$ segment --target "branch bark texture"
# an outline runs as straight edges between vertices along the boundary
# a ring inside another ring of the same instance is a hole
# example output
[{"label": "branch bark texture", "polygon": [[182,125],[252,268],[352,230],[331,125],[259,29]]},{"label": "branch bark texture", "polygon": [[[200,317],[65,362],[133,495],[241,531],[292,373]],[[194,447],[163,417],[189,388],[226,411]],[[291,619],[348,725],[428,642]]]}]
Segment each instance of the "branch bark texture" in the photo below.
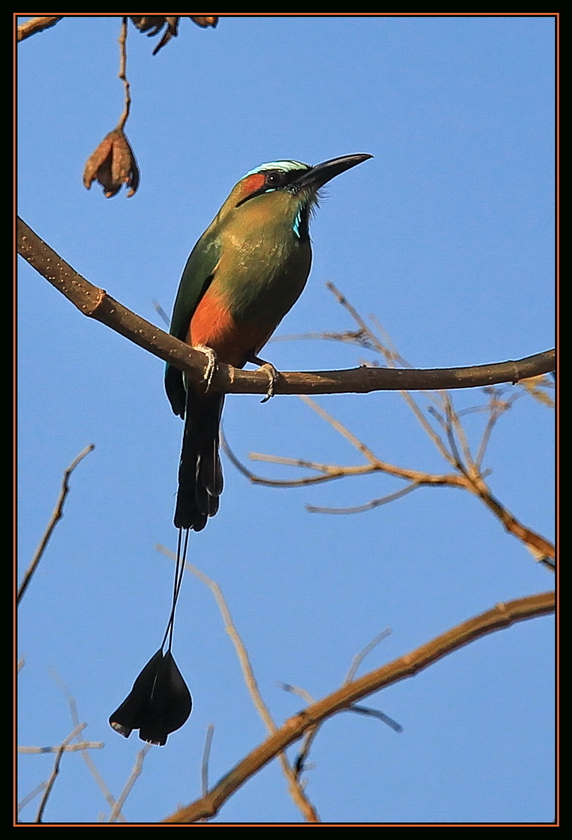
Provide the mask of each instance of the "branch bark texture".
[{"label": "branch bark texture", "polygon": [[[205,356],[134,313],[78,273],[48,245],[22,220],[18,219],[17,252],[85,315],[101,322],[154,355],[184,371],[198,386],[203,380],[207,365]],[[444,369],[402,369],[370,367],[331,371],[297,372],[282,372],[275,388],[276,394],[305,394],[364,393],[387,390],[443,390],[485,386],[507,382],[513,383],[555,370],[555,350],[549,350],[522,359],[484,365]],[[220,363],[210,385],[212,390],[228,393],[266,394],[268,387],[268,378],[265,372],[243,371]]]},{"label": "branch bark texture", "polygon": [[55,25],[64,16],[42,16],[40,17],[35,17],[19,25],[17,31],[17,38],[18,42],[23,40],[38,32],[42,31]]}]

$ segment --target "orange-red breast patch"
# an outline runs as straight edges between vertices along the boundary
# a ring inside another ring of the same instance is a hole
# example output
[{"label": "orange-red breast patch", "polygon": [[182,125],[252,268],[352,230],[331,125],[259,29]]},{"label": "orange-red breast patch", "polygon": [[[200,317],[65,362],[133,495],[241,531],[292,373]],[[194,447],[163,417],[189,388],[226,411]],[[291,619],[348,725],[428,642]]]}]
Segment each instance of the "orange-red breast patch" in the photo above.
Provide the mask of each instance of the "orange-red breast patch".
[{"label": "orange-red breast patch", "polygon": [[221,362],[242,368],[246,361],[245,357],[253,352],[257,353],[270,336],[267,326],[263,327],[257,324],[236,322],[231,314],[220,298],[209,289],[199,303],[192,317],[186,341],[193,346],[205,345],[213,349]]}]

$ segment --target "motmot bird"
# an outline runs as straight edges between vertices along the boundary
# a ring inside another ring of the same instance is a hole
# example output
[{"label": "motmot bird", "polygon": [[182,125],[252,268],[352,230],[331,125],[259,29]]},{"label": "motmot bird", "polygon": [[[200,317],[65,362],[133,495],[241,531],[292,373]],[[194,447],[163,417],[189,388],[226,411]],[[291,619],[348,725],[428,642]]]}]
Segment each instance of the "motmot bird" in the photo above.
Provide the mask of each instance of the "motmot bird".
[{"label": "motmot bird", "polygon": [[[263,164],[248,172],[235,186],[210,225],[199,239],[188,258],[178,289],[170,327],[171,334],[192,346],[206,351],[219,361],[242,369],[248,361],[275,371],[257,355],[302,293],[310,271],[312,255],[309,233],[310,217],[318,202],[320,188],[337,175],[373,156],[368,154],[354,154],[331,159],[314,166],[292,160],[282,160]],[[185,422],[178,476],[178,490],[174,520],[176,528],[200,531],[218,510],[223,481],[219,450],[219,431],[224,395],[193,387],[178,368],[166,365],[165,388],[174,413],[182,417]]]}]

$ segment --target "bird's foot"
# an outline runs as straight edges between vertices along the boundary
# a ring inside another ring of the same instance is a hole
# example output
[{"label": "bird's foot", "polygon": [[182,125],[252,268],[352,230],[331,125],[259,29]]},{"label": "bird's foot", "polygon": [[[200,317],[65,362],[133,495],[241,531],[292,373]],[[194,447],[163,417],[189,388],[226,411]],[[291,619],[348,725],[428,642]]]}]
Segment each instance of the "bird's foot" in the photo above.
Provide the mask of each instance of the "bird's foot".
[{"label": "bird's foot", "polygon": [[267,392],[265,396],[260,403],[264,403],[274,396],[274,389],[276,383],[280,377],[280,374],[272,364],[264,361],[259,368],[260,371],[264,371],[267,375],[269,379],[269,383]]},{"label": "bird's foot", "polygon": [[211,348],[205,345],[194,345],[194,349],[201,351],[207,356],[207,366],[204,374],[205,390],[205,394],[209,391],[213,378],[218,366],[218,360],[215,351]]},{"label": "bird's foot", "polygon": [[274,394],[274,388],[276,383],[280,377],[279,371],[270,363],[265,361],[253,354],[247,357],[245,361],[256,364],[260,367],[257,369],[266,373],[269,379],[269,383],[266,395],[260,402],[263,403],[269,400]]}]

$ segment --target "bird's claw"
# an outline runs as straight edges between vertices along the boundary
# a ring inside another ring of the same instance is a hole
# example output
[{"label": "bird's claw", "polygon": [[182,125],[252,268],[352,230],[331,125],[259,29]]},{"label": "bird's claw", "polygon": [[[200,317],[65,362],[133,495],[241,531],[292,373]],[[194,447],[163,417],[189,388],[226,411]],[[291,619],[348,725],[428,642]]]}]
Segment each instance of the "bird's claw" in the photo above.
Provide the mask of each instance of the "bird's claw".
[{"label": "bird's claw", "polygon": [[205,345],[196,345],[194,348],[204,353],[207,358],[207,366],[204,374],[205,390],[205,395],[209,390],[218,366],[218,360],[215,351],[211,348]]},{"label": "bird's claw", "polygon": [[265,361],[259,368],[260,371],[264,371],[268,376],[269,380],[268,390],[265,396],[260,403],[264,403],[274,396],[274,387],[280,376],[280,374],[272,364]]}]

